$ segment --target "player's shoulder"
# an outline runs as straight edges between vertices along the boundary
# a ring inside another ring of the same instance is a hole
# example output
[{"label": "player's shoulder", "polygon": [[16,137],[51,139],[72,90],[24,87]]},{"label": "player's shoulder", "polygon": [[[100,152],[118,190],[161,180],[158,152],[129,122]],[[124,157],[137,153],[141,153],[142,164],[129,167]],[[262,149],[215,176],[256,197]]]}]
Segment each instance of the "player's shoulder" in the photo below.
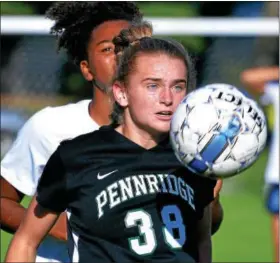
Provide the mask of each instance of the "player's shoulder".
[{"label": "player's shoulder", "polygon": [[217,181],[209,175],[209,177],[206,177],[198,174],[192,171],[188,168],[180,164],[179,168],[177,171],[179,175],[180,173],[183,177],[187,178],[190,183],[196,187],[201,188],[214,188],[216,184]]},{"label": "player's shoulder", "polygon": [[46,133],[46,129],[48,126],[48,119],[45,117],[48,116],[47,109],[48,108],[44,108],[37,112],[29,118],[23,126],[19,133],[19,137],[25,137],[32,138],[34,139],[44,135]]},{"label": "player's shoulder", "polygon": [[91,132],[84,134],[78,136],[72,139],[64,140],[60,143],[60,148],[59,146],[61,156],[64,161],[67,162],[71,162],[71,160],[77,159],[77,156],[82,157],[94,155],[94,153],[98,152],[102,152],[102,150],[107,142],[106,137],[102,129],[98,129]]},{"label": "player's shoulder", "polygon": [[[43,120],[43,122],[50,120],[53,124],[54,125],[59,123],[56,122],[60,122],[63,120],[73,120],[73,118],[76,118],[81,116],[81,112],[84,112],[85,108],[87,111],[90,100],[83,100],[76,103],[70,103],[65,105],[52,107],[47,107],[41,110],[40,111],[33,115],[33,119],[37,121],[35,122],[41,122],[39,121]],[[48,127],[50,124],[52,123],[48,123]]]},{"label": "player's shoulder", "polygon": [[88,107],[90,100],[84,100],[77,103],[70,103],[65,105],[53,107],[47,107],[42,109],[34,114],[27,122],[25,126],[30,132],[35,133],[40,130],[40,134],[45,133],[52,132],[57,129],[61,130],[61,126],[65,126],[68,122],[74,123],[76,118],[81,117],[81,112],[83,109]]}]

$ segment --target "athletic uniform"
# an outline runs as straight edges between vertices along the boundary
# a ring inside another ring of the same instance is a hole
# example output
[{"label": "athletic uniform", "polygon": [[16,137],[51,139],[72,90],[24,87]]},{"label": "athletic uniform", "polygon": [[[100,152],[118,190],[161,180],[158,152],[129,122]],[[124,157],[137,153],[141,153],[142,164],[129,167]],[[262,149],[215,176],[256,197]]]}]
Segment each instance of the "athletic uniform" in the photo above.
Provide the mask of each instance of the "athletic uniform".
[{"label": "athletic uniform", "polygon": [[72,262],[107,262],[162,262],[175,263],[197,262],[198,258],[197,235],[196,229],[198,222],[203,217],[203,210],[213,199],[213,191],[216,181],[194,175],[178,162],[167,139],[151,149],[147,150],[131,141],[119,133],[111,126],[103,126],[99,130],[62,143],[51,157],[45,168],[37,189],[37,200],[40,205],[53,211],[60,212],[67,210],[68,220],[68,236],[69,252]]},{"label": "athletic uniform", "polygon": [[268,187],[266,202],[267,207],[269,211],[274,214],[279,214],[279,147],[279,109],[279,81],[270,82],[265,85],[265,89],[264,94],[262,98],[263,103],[267,104],[269,103],[273,105],[274,111],[274,124],[272,134],[272,138],[270,147],[269,152],[269,156],[265,174],[265,182]]},{"label": "athletic uniform", "polygon": [[[70,104],[58,107],[48,107],[40,111],[30,118],[20,131],[17,138],[12,147],[1,162],[1,176],[18,190],[26,195],[31,196],[35,194],[39,179],[46,164],[51,155],[57,148],[62,140],[71,139],[79,135],[94,131],[100,127],[90,117],[88,109],[90,100],[84,100],[74,104]],[[36,260],[38,262],[69,262],[66,243],[58,240],[51,237],[47,237],[39,248]]]}]

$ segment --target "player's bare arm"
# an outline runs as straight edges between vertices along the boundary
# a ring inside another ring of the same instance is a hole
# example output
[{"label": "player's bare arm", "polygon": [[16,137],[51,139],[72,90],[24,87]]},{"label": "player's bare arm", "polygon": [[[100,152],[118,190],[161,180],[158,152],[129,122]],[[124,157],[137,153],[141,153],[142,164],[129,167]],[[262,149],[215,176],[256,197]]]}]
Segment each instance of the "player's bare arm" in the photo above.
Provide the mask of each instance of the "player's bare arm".
[{"label": "player's bare arm", "polygon": [[211,210],[212,219],[211,234],[214,235],[219,229],[223,220],[223,214],[224,214],[222,205],[220,201],[220,196],[219,194],[221,190],[223,183],[222,179],[218,180],[216,185],[214,189],[214,198],[215,198],[211,203]]},{"label": "player's bare arm", "polygon": [[241,80],[244,84],[247,87],[253,91],[259,93],[263,93],[265,83],[272,80],[278,80],[279,78],[279,67],[275,66],[271,67],[260,67],[248,69],[244,71],[241,75]]},{"label": "player's bare arm", "polygon": [[204,214],[198,225],[198,231],[197,229],[198,235],[198,240],[199,246],[198,244],[199,259],[199,263],[211,263],[212,261],[212,253],[211,232],[211,207],[209,204],[208,206],[204,208]]},{"label": "player's bare arm", "polygon": [[47,210],[38,204],[34,196],[20,225],[11,242],[8,252],[6,256],[5,262],[35,262],[36,254],[36,250],[40,243],[50,230],[59,216],[59,214]]},{"label": "player's bare arm", "polygon": [[10,233],[14,233],[17,229],[18,228],[23,217],[25,212],[25,208],[20,204],[24,196],[23,194],[16,189],[4,179],[5,178],[0,177],[0,185],[1,189],[0,194],[1,201],[0,212],[0,223],[1,229],[6,231]]},{"label": "player's bare arm", "polygon": [[211,230],[211,235],[213,235],[219,230],[222,223],[223,222],[224,214],[222,205],[219,199],[219,196],[217,196],[211,204],[212,223]]},{"label": "player's bare arm", "polygon": [[[20,204],[24,196],[25,195],[16,189],[9,183],[3,178],[1,176],[0,180],[1,188],[1,194],[0,199],[1,197],[0,223],[1,229],[13,234],[17,231],[24,216],[26,211],[26,209]],[[56,223],[52,228],[49,234],[52,236],[61,240],[67,240],[66,221],[66,214],[62,213]]]}]

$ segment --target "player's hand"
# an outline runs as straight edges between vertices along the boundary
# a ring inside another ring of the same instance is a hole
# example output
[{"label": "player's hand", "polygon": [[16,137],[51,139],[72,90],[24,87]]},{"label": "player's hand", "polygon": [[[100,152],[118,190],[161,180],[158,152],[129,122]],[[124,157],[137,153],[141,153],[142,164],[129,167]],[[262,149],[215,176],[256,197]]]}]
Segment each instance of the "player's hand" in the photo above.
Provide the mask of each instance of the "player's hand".
[{"label": "player's hand", "polygon": [[56,222],[55,224],[50,231],[49,234],[54,237],[58,239],[63,241],[67,241],[67,219],[66,214],[64,211],[59,217]]},{"label": "player's hand", "polygon": [[223,183],[221,179],[218,179],[216,185],[214,189],[214,198],[216,198],[219,194],[222,188]]}]

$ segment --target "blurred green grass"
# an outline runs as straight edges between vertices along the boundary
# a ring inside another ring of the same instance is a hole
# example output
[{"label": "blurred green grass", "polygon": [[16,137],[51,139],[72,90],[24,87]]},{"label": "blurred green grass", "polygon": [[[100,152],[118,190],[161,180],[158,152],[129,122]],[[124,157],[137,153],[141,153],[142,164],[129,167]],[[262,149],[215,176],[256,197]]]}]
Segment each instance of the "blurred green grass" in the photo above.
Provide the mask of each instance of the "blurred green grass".
[{"label": "blurred green grass", "polygon": [[[225,180],[223,190],[221,195],[221,199],[224,209],[224,221],[219,231],[213,238],[213,262],[272,262],[273,258],[272,249],[272,244],[270,236],[270,231],[269,218],[263,206],[263,175],[267,156],[267,152],[264,152],[256,163],[249,169],[240,175],[229,179]],[[7,248],[11,238],[11,235],[1,231],[1,262],[3,262]],[[23,202],[27,206],[29,199],[25,198]]]}]

